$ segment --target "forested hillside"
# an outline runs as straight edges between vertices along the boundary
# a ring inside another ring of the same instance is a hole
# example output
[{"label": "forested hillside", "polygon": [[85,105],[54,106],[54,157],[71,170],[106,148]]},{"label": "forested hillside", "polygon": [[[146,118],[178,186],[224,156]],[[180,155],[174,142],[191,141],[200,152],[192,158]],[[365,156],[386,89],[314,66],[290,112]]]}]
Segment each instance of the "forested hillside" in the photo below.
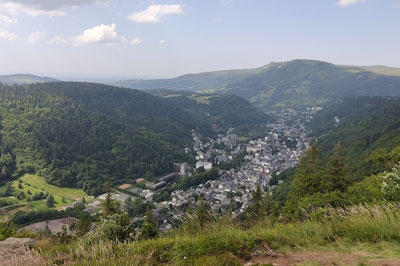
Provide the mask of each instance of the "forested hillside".
[{"label": "forested hillside", "polygon": [[233,95],[204,94],[188,92],[168,90],[148,90],[149,93],[163,97],[169,102],[182,108],[193,115],[199,117],[199,119],[204,118],[225,128],[232,127],[248,127],[273,120],[267,114],[256,108],[239,96]]},{"label": "forested hillside", "polygon": [[[345,99],[340,103],[321,111],[310,124],[315,137],[321,136],[317,139],[317,144],[323,155],[328,155],[336,143],[341,142],[353,177],[359,180],[366,176],[388,170],[393,166],[390,162],[400,160],[400,100],[396,99],[375,97],[360,97],[356,98]],[[335,125],[335,116],[339,121],[337,127]]]},{"label": "forested hillside", "polygon": [[[292,215],[301,208],[308,206],[323,206],[329,204],[333,206],[340,206],[358,203],[379,201],[383,199],[381,188],[383,179],[377,175],[386,171],[391,171],[394,166],[400,162],[400,100],[393,98],[371,97],[346,98],[337,104],[320,111],[309,124],[316,139],[314,146],[302,160],[297,168],[286,172],[275,178],[273,182],[284,179],[284,184],[277,187],[274,191],[274,199],[285,205]],[[293,199],[286,203],[286,199]]]},{"label": "forested hillside", "polygon": [[[76,83],[45,83],[47,84],[20,86],[1,86],[1,96],[0,105],[2,117],[2,160],[9,161],[10,157],[14,159],[16,171],[13,175],[20,175],[26,172],[39,172],[49,182],[58,186],[75,186],[80,187],[90,194],[97,194],[101,192],[103,183],[107,180],[120,182],[141,177],[151,178],[170,171],[174,160],[189,160],[182,149],[191,142],[190,129],[201,127],[200,123],[179,108],[167,103],[161,99],[139,91],[115,88],[98,84]],[[6,166],[6,174],[3,178],[9,178],[13,168],[12,166]]]},{"label": "forested hillside", "polygon": [[194,129],[205,136],[213,134],[212,124],[217,123],[219,127],[228,127],[267,122],[268,117],[239,97],[222,96],[210,101],[210,108],[203,111],[196,110],[186,111],[188,103],[182,99],[169,100],[136,90],[89,83],[59,82],[20,86],[1,85],[0,111],[2,116],[1,125],[1,183],[23,174],[36,172],[45,177],[46,181],[57,186],[66,186],[83,188],[88,194],[97,194],[101,192],[104,181],[109,180],[116,182],[134,182],[135,178],[144,177],[149,180],[171,171],[174,161],[183,161],[192,162],[192,155],[183,152],[184,148],[191,146],[191,130]]}]

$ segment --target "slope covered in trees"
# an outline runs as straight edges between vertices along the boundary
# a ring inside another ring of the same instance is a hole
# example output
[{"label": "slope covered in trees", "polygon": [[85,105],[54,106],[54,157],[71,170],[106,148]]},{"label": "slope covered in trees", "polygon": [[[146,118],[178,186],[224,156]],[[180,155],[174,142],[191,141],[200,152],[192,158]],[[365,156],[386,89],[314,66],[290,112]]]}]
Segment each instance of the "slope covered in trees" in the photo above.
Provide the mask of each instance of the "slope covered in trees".
[{"label": "slope covered in trees", "polygon": [[288,171],[273,179],[275,183],[278,179],[285,182],[275,189],[273,197],[281,206],[285,204],[285,209],[290,217],[297,217],[306,207],[345,206],[358,203],[373,203],[382,201],[383,197],[381,189],[383,180],[380,174],[386,171],[390,172],[400,161],[400,100],[391,98],[371,97],[344,98],[340,103],[320,111],[310,123],[311,128],[316,139],[315,143],[302,159],[296,169]]},{"label": "slope covered in trees", "polygon": [[172,104],[179,106],[194,116],[196,116],[200,119],[205,118],[213,123],[217,124],[224,128],[235,127],[246,127],[267,122],[273,120],[266,113],[261,111],[239,96],[233,95],[204,94],[180,91],[166,90],[147,90],[151,94],[163,97]]},{"label": "slope covered in trees", "polygon": [[[1,95],[0,101],[1,119],[0,141],[1,147],[1,171],[0,176],[2,184],[24,173],[37,172],[45,178],[47,182],[60,186],[80,187],[90,194],[99,194],[102,190],[102,185],[107,179],[116,182],[131,181],[140,177],[145,177],[150,180],[172,170],[173,161],[191,161],[194,157],[183,152],[184,148],[190,146],[192,128],[205,135],[214,134],[211,126],[217,119],[211,114],[188,112],[181,108],[179,102],[172,102],[140,91],[88,83],[59,82],[20,86],[0,85]],[[234,114],[219,120],[224,125],[234,125]],[[248,103],[240,99],[241,103],[248,107]],[[218,106],[214,106],[216,114],[218,113]]]},{"label": "slope covered in trees", "polygon": [[400,160],[400,100],[393,98],[369,97],[358,97],[346,99],[337,104],[319,112],[310,124],[314,137],[318,137],[317,144],[321,150],[322,156],[327,157],[336,143],[341,142],[350,167],[351,175],[355,178],[359,180],[368,175],[378,173],[390,169],[394,160]]},{"label": "slope covered in trees", "polygon": [[[27,86],[1,86],[1,96],[0,105],[2,117],[2,146],[2,162],[11,156],[17,166],[14,176],[29,172],[39,172],[49,182],[58,186],[75,186],[80,187],[90,194],[96,194],[102,192],[102,185],[107,179],[118,182],[143,177],[151,179],[155,176],[169,172],[175,160],[191,160],[181,150],[191,142],[190,131],[193,127],[202,131],[202,124],[180,109],[167,103],[161,99],[139,91],[115,88],[97,84],[75,83],[47,83]],[[6,174],[1,178],[6,179],[10,178],[8,171],[11,167],[4,164]]]}]

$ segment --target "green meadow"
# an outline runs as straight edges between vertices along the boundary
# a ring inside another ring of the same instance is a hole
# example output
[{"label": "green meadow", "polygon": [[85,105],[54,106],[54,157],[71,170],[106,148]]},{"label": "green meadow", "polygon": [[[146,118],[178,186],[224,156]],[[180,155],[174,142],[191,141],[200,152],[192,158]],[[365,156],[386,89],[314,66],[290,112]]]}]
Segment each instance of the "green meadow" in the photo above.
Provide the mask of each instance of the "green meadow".
[{"label": "green meadow", "polygon": [[[90,198],[84,191],[80,189],[72,188],[59,187],[49,184],[45,182],[44,178],[36,175],[27,174],[20,178],[22,185],[22,189],[18,188],[18,181],[13,181],[13,186],[15,189],[17,196],[20,192],[24,192],[28,196],[32,196],[28,194],[28,190],[33,194],[42,192],[52,194],[55,200],[55,208],[59,209],[68,205],[83,198],[89,200]],[[26,199],[18,200],[18,203],[27,203],[32,209],[36,210],[40,210],[47,209],[46,203],[46,199],[35,201],[27,202]]]}]

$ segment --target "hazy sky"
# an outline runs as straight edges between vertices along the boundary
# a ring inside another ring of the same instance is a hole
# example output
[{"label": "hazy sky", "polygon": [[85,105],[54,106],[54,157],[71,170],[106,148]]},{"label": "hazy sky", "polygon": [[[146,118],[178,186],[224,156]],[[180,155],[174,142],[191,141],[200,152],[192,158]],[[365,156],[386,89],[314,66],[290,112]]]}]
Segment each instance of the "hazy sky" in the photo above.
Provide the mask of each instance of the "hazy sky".
[{"label": "hazy sky", "polygon": [[169,77],[182,74],[224,69],[258,67],[273,61],[283,61],[299,58],[317,59],[342,64],[372,65],[379,64],[400,67],[400,0],[173,0],[136,0],[0,0],[0,74],[29,73],[64,78],[104,78]]}]

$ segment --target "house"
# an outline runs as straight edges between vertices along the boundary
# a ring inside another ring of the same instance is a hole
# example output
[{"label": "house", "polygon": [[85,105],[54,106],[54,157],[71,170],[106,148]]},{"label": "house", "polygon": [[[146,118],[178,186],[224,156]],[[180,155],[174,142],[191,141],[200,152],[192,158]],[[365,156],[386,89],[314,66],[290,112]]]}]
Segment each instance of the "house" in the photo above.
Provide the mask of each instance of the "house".
[{"label": "house", "polygon": [[175,171],[178,175],[183,176],[187,174],[188,170],[188,164],[186,163],[174,163],[174,166],[173,167]]},{"label": "house", "polygon": [[218,162],[227,163],[229,161],[229,157],[225,154],[221,155],[216,156],[216,161]]},{"label": "house", "polygon": [[251,145],[247,145],[249,146],[246,146],[246,152],[248,153],[252,153],[261,152],[262,150],[262,148],[260,147],[255,146]]},{"label": "house", "polygon": [[203,167],[204,167],[205,170],[210,170],[212,168],[212,164],[211,162],[207,162],[199,161],[197,162],[196,163],[196,169]]}]

